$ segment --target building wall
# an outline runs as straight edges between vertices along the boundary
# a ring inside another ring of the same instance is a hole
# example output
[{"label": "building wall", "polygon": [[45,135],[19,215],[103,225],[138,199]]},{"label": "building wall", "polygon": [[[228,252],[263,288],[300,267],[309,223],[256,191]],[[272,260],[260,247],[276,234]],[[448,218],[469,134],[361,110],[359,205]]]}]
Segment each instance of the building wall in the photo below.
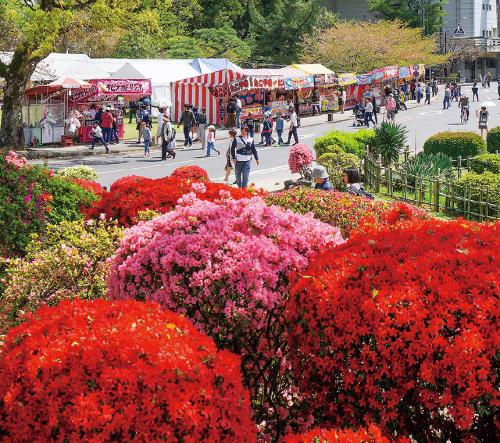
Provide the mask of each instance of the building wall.
[{"label": "building wall", "polygon": [[369,20],[373,18],[373,15],[369,12],[367,0],[324,0],[325,6],[334,12],[339,14],[342,19],[346,19]]},{"label": "building wall", "polygon": [[456,27],[459,22],[465,33],[465,37],[481,37],[485,36],[498,37],[498,16],[497,11],[499,0],[449,0],[445,5],[446,18],[445,16],[445,28],[450,35]]}]

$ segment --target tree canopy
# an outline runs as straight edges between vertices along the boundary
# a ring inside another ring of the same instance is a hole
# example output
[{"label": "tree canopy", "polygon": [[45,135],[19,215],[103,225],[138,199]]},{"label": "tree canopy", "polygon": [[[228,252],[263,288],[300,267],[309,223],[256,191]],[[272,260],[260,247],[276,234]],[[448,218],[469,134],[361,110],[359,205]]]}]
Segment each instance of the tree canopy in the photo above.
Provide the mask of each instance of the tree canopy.
[{"label": "tree canopy", "polygon": [[301,61],[321,63],[337,72],[367,72],[379,67],[395,65],[407,65],[415,63],[421,63],[433,65],[443,63],[447,57],[437,54],[438,46],[436,38],[423,36],[419,29],[407,27],[401,20],[390,21],[384,20],[371,23],[367,22],[343,21],[332,27],[319,32],[304,40]]}]

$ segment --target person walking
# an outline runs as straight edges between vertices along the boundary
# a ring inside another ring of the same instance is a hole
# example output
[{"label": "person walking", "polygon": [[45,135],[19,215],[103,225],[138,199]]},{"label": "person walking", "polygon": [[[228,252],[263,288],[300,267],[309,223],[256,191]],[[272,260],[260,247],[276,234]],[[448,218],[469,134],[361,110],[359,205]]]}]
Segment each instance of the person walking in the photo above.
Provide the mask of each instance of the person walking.
[{"label": "person walking", "polygon": [[201,107],[201,111],[198,116],[198,139],[201,143],[201,148],[203,151],[206,147],[206,126],[207,122],[206,109]]},{"label": "person walking", "polygon": [[490,72],[487,72],[486,76],[487,78],[486,77],[487,85],[488,89],[489,89],[491,84],[492,78],[492,76]]},{"label": "person walking", "polygon": [[284,142],[282,136],[283,135],[285,122],[283,118],[281,113],[278,113],[277,118],[275,122],[275,126],[278,137],[278,145],[281,146],[285,143]]},{"label": "person walking", "polygon": [[138,105],[136,101],[134,100],[133,100],[129,102],[129,124],[133,123],[132,122],[133,116],[135,119],[137,125],[137,113]]},{"label": "person walking", "polygon": [[225,128],[225,124],[226,108],[223,98],[220,98],[219,101],[219,124],[221,128]]},{"label": "person walking", "polygon": [[262,134],[264,138],[264,146],[268,147],[271,146],[271,142],[272,124],[269,115],[265,115],[263,122],[263,125]]},{"label": "person walking", "polygon": [[235,129],[230,129],[228,132],[229,139],[230,139],[228,148],[226,152],[226,157],[225,176],[224,181],[227,182],[229,181],[229,177],[233,169],[233,164],[231,160],[231,148],[234,140],[236,139],[237,133]]},{"label": "person walking", "polygon": [[432,97],[436,96],[438,92],[438,88],[437,81],[435,78],[433,78],[432,83]]},{"label": "person walking", "polygon": [[207,152],[206,157],[210,157],[211,156],[211,152],[212,150],[216,151],[219,155],[221,154],[219,149],[215,148],[216,130],[215,126],[211,125],[208,128],[208,133],[206,137],[207,147]]},{"label": "person walking", "polygon": [[426,86],[425,91],[425,96],[426,96],[424,104],[426,104],[430,105],[431,103],[431,85],[429,82]]},{"label": "person walking", "polygon": [[295,145],[299,143],[297,130],[298,126],[298,119],[297,114],[294,107],[290,107],[289,110],[290,125],[289,126],[288,141],[284,144],[289,145],[290,145],[291,140],[292,136],[294,137]]},{"label": "person walking", "polygon": [[184,148],[192,146],[191,129],[196,123],[195,117],[193,112],[191,109],[189,104],[185,104],[183,113],[180,121],[177,127],[179,128],[181,124],[183,125],[184,139]]},{"label": "person walking", "polygon": [[483,133],[485,130],[487,135],[488,131],[488,120],[489,114],[485,106],[482,106],[478,114],[479,124],[479,128],[481,132],[481,136],[483,137]]},{"label": "person walking", "polygon": [[341,103],[342,113],[346,112],[345,111],[346,102],[347,98],[347,93],[345,88],[342,88],[341,97]]},{"label": "person walking", "polygon": [[144,149],[144,157],[148,157],[150,156],[150,152],[151,138],[152,137],[151,130],[144,121],[141,124],[141,135],[143,139]]},{"label": "person walking", "polygon": [[373,105],[372,100],[368,99],[365,105],[365,115],[364,113],[365,120],[365,124],[369,129],[369,122],[371,121],[375,127],[376,123],[373,119]]},{"label": "person walking", "polygon": [[226,109],[227,113],[227,127],[230,128],[235,128],[237,123],[236,118],[236,102],[234,97],[231,97],[229,101]]},{"label": "person walking", "polygon": [[236,127],[239,128],[241,127],[241,114],[243,109],[242,107],[242,103],[239,95],[237,93],[234,97],[236,114]]},{"label": "person walking", "polygon": [[92,144],[90,148],[88,149],[93,150],[94,150],[96,143],[100,143],[105,147],[106,153],[109,153],[109,149],[107,144],[103,137],[103,132],[101,127],[100,126],[98,121],[96,119],[93,124],[93,128],[90,133],[93,138]]},{"label": "person walking", "polygon": [[371,101],[372,101],[373,107],[373,115],[375,122],[375,124],[378,124],[378,119],[377,104],[376,99],[374,96]]},{"label": "person walking", "polygon": [[101,126],[103,134],[103,138],[107,145],[110,141],[112,132],[113,122],[113,116],[111,112],[110,108],[106,108],[101,118]]},{"label": "person walking", "polygon": [[444,93],[443,105],[443,109],[449,109],[451,105],[451,91],[450,84],[446,84],[445,90]]},{"label": "person walking", "polygon": [[161,142],[162,136],[161,138],[162,132],[162,127],[164,122],[163,119],[165,112],[164,108],[159,108],[159,112],[157,116],[157,129],[155,139],[155,144],[158,148],[158,146]]},{"label": "person walking", "polygon": [[319,116],[321,113],[320,101],[320,97],[318,92],[316,88],[314,88],[312,92],[311,99],[312,116],[316,115],[316,110]]},{"label": "person walking", "polygon": [[241,128],[240,136],[234,139],[231,148],[231,157],[233,160],[235,167],[236,183],[239,188],[246,188],[248,184],[251,167],[251,161],[253,156],[255,158],[257,165],[260,165],[257,151],[255,147],[254,140],[249,135],[248,128],[245,126]]},{"label": "person walking", "polygon": [[476,83],[475,81],[472,87],[472,91],[473,95],[472,100],[474,103],[475,99],[476,97],[478,102],[479,102],[478,89],[479,91],[479,89],[477,85],[477,81]]},{"label": "person walking", "polygon": [[112,114],[113,118],[111,135],[109,144],[118,144],[119,142],[119,138],[118,125],[117,118],[118,116],[116,111],[113,111]]},{"label": "person walking", "polygon": [[161,160],[165,160],[171,157],[175,159],[176,155],[175,150],[175,143],[176,132],[171,123],[169,115],[165,114],[163,118],[162,133],[162,156]]}]

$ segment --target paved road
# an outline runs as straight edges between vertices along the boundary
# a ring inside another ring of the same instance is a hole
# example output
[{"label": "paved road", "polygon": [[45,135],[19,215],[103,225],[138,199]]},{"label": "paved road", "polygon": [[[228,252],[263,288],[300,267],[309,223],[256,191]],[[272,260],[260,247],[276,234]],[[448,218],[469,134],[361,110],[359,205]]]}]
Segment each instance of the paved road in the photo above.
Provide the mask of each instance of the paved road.
[{"label": "paved road", "polygon": [[[225,160],[224,156],[206,158],[202,149],[179,149],[175,160],[159,161],[160,155],[158,150],[153,150],[151,158],[145,158],[139,153],[123,155],[115,155],[68,160],[59,160],[49,161],[49,167],[58,168],[80,164],[84,164],[95,168],[99,174],[99,180],[103,185],[107,186],[120,177],[133,174],[156,178],[168,175],[178,166],[196,164],[207,170],[211,179],[215,181],[223,181]],[[439,96],[433,99],[431,105],[421,105],[411,110],[400,112],[396,118],[396,122],[405,124],[408,129],[408,143],[413,151],[420,151],[426,138],[435,133],[443,130],[464,131],[477,131],[477,121],[476,112],[481,104],[487,104],[490,114],[490,127],[500,125],[500,104],[497,93],[497,84],[493,83],[490,90],[479,88],[480,103],[471,103],[471,118],[467,125],[460,125],[460,112],[455,101],[449,110],[442,110],[442,86]],[[267,189],[279,189],[283,187],[283,181],[290,178],[288,166],[289,147],[273,147],[267,148],[259,148],[260,166],[252,164],[251,182]],[[356,131],[351,120],[335,124],[329,123],[299,128],[299,140],[312,146],[316,138],[334,129],[340,129],[348,131]],[[219,142],[218,147],[225,153],[227,140]],[[469,86],[462,89],[472,99],[472,94]]]}]

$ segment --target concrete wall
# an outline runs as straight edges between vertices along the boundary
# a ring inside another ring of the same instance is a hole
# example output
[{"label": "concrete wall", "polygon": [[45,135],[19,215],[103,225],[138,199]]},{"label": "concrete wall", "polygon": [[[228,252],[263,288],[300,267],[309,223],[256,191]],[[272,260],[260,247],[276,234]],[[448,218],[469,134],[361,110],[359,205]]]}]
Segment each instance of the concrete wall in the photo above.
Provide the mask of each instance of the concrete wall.
[{"label": "concrete wall", "polygon": [[346,19],[369,20],[373,18],[373,15],[369,12],[367,0],[324,0],[325,6],[334,12],[338,13],[342,19]]}]

